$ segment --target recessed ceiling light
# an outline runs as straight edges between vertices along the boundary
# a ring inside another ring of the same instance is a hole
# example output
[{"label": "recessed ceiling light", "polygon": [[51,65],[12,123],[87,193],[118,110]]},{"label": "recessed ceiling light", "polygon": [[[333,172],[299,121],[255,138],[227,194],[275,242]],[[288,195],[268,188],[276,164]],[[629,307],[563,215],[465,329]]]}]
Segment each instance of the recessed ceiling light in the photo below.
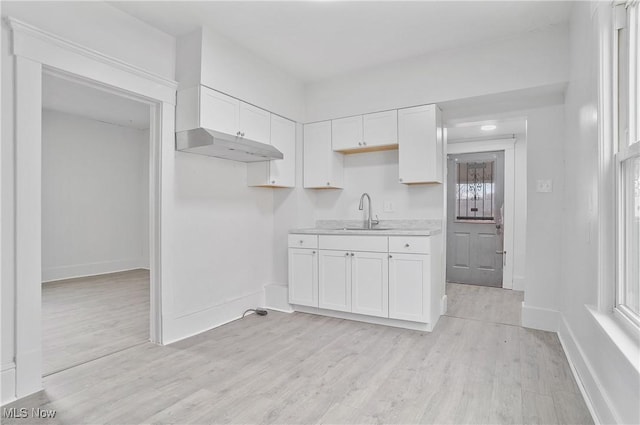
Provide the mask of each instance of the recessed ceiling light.
[{"label": "recessed ceiling light", "polygon": [[494,130],[497,128],[496,125],[490,124],[486,125],[481,126],[481,130],[485,131],[489,131]]}]

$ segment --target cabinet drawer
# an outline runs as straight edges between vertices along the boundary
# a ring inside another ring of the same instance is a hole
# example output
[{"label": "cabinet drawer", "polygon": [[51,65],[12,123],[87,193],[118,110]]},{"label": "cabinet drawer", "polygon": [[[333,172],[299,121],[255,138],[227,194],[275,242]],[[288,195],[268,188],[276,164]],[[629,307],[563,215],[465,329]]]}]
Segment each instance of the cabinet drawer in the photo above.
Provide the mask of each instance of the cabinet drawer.
[{"label": "cabinet drawer", "polygon": [[389,252],[402,253],[430,254],[430,238],[426,236],[393,236],[389,238]]},{"label": "cabinet drawer", "polygon": [[288,247],[293,248],[318,248],[318,235],[298,234],[288,234]]},{"label": "cabinet drawer", "polygon": [[378,252],[387,252],[388,248],[388,238],[385,236],[368,236],[334,235],[319,235],[319,248],[322,249],[334,250],[353,251]]}]

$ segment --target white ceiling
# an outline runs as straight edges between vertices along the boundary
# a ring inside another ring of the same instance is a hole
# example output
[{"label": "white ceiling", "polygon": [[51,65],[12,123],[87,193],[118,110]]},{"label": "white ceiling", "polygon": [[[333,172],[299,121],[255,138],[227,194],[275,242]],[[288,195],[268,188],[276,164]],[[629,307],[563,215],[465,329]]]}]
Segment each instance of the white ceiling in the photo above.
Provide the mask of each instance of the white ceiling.
[{"label": "white ceiling", "polygon": [[[522,135],[526,133],[526,119],[521,117],[512,117],[514,118],[490,119],[478,121],[464,122],[447,125],[447,142],[452,143],[469,140],[478,139],[502,138],[506,136],[517,135]],[[497,126],[494,130],[482,130],[481,127],[489,124]]]},{"label": "white ceiling", "polygon": [[150,109],[148,105],[98,89],[44,73],[42,87],[42,102],[43,108],[59,111],[121,126],[139,129],[149,129]]},{"label": "white ceiling", "polygon": [[244,2],[231,2],[126,1],[109,3],[114,6],[172,35],[182,35],[205,25],[273,63],[304,82],[311,82],[393,61],[427,54],[435,51],[483,43],[568,22],[572,2],[558,1],[392,1],[374,2],[362,1],[342,2],[336,1]]}]

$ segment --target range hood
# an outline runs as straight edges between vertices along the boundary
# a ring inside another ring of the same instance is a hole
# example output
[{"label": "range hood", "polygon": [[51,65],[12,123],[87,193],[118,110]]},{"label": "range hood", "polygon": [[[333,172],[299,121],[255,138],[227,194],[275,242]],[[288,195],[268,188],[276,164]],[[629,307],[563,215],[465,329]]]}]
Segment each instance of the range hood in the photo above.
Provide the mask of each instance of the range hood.
[{"label": "range hood", "polygon": [[277,149],[271,145],[254,141],[243,137],[231,135],[217,131],[205,128],[196,128],[193,129],[176,132],[176,149],[179,151],[227,159],[242,162],[253,162],[268,161],[278,159],[283,159],[283,154]]}]

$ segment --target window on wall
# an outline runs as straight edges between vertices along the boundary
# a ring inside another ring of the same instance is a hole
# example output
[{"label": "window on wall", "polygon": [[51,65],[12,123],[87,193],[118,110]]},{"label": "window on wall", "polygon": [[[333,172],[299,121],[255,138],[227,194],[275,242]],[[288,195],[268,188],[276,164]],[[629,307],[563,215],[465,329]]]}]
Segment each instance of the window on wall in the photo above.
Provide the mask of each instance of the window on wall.
[{"label": "window on wall", "polygon": [[456,220],[468,220],[482,222],[491,222],[495,220],[495,204],[494,200],[495,182],[495,161],[486,161],[482,162],[460,162],[456,163]]},{"label": "window on wall", "polygon": [[616,168],[618,176],[617,204],[618,212],[618,260],[616,309],[638,326],[640,326],[640,128],[640,113],[639,100],[640,72],[639,53],[640,43],[638,2],[634,0],[618,6],[618,66],[618,148],[616,156]]}]

